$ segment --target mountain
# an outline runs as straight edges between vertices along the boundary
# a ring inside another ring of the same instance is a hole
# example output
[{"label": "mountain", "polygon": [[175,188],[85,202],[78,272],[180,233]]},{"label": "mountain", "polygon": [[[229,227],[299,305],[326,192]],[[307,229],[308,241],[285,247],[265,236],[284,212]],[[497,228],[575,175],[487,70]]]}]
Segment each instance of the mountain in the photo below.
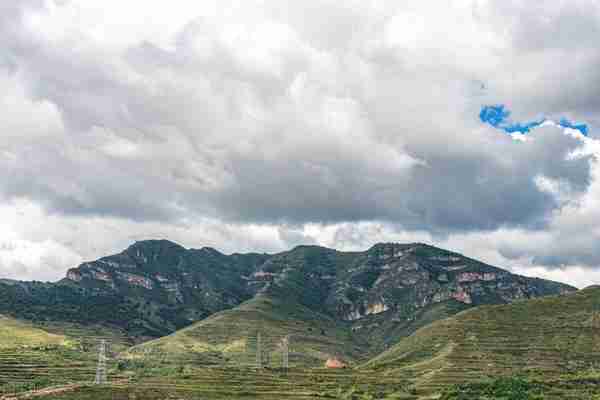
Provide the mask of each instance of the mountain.
[{"label": "mountain", "polygon": [[135,243],[120,253],[82,264],[68,271],[66,278],[56,283],[22,282],[0,282],[0,313],[35,321],[63,321],[86,324],[104,324],[120,328],[137,338],[164,336],[221,311],[233,309],[261,294],[276,301],[280,299],[331,320],[338,326],[350,330],[374,352],[384,349],[427,323],[477,305],[506,303],[516,300],[575,291],[570,286],[544,280],[519,276],[449,251],[422,244],[378,244],[363,252],[344,252],[317,246],[299,246],[289,251],[276,254],[224,254],[212,248],[188,249],[166,240],[150,240]]},{"label": "mountain", "polygon": [[[486,305],[468,310],[446,319],[434,322],[401,341],[385,352],[366,363],[361,369],[375,370],[387,377],[394,376],[411,377],[421,393],[434,392],[449,385],[467,382],[478,382],[484,379],[516,376],[527,377],[534,382],[536,387],[550,398],[591,398],[581,394],[567,395],[568,390],[590,389],[599,385],[597,366],[600,359],[600,288],[594,287],[563,296],[555,296],[516,302],[506,305]],[[477,398],[476,393],[490,389],[490,386],[477,384],[463,389],[472,396],[456,394],[447,398]]]}]

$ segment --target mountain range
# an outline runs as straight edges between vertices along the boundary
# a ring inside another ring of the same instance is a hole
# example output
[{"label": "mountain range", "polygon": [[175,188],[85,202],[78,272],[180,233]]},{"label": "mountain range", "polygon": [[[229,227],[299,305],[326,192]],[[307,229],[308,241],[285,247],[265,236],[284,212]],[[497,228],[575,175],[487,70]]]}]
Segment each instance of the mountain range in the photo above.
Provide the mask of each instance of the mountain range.
[{"label": "mountain range", "polygon": [[218,312],[232,309],[260,295],[294,304],[330,319],[339,325],[349,328],[353,335],[367,343],[370,350],[379,351],[430,322],[478,305],[509,303],[516,300],[571,292],[577,289],[567,285],[536,278],[520,276],[450,251],[418,243],[408,244],[380,243],[363,252],[344,252],[317,246],[300,246],[278,254],[238,253],[227,255],[212,248],[188,249],[167,240],[149,240],[135,243],[120,253],[84,263],[68,271],[65,278],[55,283],[0,281],[0,313],[35,321],[62,321],[86,324],[102,324],[119,327],[132,337],[140,339],[163,336],[202,320]]}]

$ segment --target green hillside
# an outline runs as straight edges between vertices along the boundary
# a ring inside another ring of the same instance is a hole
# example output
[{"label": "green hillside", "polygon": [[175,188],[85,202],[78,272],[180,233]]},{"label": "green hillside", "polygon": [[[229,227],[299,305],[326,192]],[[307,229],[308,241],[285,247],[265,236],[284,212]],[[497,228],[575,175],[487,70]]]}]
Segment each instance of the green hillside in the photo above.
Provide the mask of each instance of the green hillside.
[{"label": "green hillside", "polygon": [[443,302],[430,304],[415,311],[408,317],[401,319],[397,317],[390,318],[385,315],[376,315],[368,316],[353,324],[353,334],[361,340],[369,343],[369,356],[374,357],[397,343],[402,339],[409,336],[419,329],[435,321],[442,320],[470,308],[469,306],[454,300],[449,300]]},{"label": "green hillside", "polygon": [[458,383],[473,382],[505,376],[524,375],[527,379],[540,381],[551,387],[553,382],[564,382],[565,377],[593,372],[600,364],[600,288],[591,288],[570,295],[527,300],[499,306],[482,306],[462,312],[450,318],[432,323],[363,365],[361,369],[377,371],[385,376],[397,376],[410,377],[419,389],[426,393],[433,392]]},{"label": "green hillside", "polygon": [[114,355],[126,349],[132,344],[121,331],[103,326],[84,326],[66,323],[34,323],[5,316],[0,316],[0,394],[8,392],[21,391],[35,387],[41,387],[74,382],[93,382],[98,354],[98,346],[101,340],[106,340],[110,345],[109,354]]},{"label": "green hillside", "polygon": [[318,313],[291,300],[265,295],[258,296],[233,309],[221,312],[170,335],[133,347],[125,357],[134,360],[150,360],[159,358],[163,367],[165,362],[177,364],[186,361],[194,361],[198,365],[213,365],[254,366],[256,362],[257,343],[259,332],[263,364],[281,368],[284,340],[288,339],[289,367],[307,366],[322,367],[328,358],[337,357],[348,363],[356,363],[366,353],[366,344],[354,340],[348,325],[338,322],[326,315]]},{"label": "green hillside", "polygon": [[5,316],[0,315],[0,350],[32,346],[41,346],[45,345],[50,346],[68,345],[68,340],[66,336],[57,334],[53,334],[38,328],[27,322],[21,321]]}]

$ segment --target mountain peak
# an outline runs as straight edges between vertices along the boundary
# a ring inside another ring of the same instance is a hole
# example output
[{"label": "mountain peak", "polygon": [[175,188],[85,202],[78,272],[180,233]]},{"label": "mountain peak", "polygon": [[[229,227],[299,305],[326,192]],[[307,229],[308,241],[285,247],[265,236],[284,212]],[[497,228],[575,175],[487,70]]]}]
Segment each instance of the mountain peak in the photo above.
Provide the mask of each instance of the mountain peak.
[{"label": "mountain peak", "polygon": [[212,255],[223,256],[224,254],[218,250],[212,247],[206,246],[205,246],[198,249],[192,249],[196,252],[203,253],[207,255]]},{"label": "mountain peak", "polygon": [[290,250],[291,252],[295,251],[310,250],[322,250],[331,251],[332,249],[323,246],[311,244],[302,244],[294,247]]},{"label": "mountain peak", "polygon": [[412,248],[425,247],[432,247],[422,243],[414,242],[410,243],[386,242],[379,242],[370,247],[366,252],[375,252],[401,250],[407,250]]},{"label": "mountain peak", "polygon": [[128,249],[147,248],[154,248],[158,247],[165,248],[177,248],[185,250],[184,247],[174,242],[170,241],[166,239],[150,239],[146,240],[135,241]]}]

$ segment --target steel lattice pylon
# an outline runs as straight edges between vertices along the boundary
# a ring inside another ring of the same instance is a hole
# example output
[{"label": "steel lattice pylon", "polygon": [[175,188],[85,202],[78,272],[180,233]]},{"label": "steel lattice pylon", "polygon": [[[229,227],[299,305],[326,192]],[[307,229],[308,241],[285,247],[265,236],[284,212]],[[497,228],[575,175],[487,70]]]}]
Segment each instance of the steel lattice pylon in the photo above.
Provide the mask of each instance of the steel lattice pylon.
[{"label": "steel lattice pylon", "polygon": [[262,350],[262,345],[261,334],[260,330],[257,334],[256,354],[256,367],[259,369],[263,368],[262,367],[262,355],[263,357]]},{"label": "steel lattice pylon", "polygon": [[95,380],[95,384],[98,385],[107,384],[106,363],[106,340],[102,340],[99,349],[98,362]]},{"label": "steel lattice pylon", "polygon": [[289,336],[286,336],[283,340],[282,359],[283,369],[286,370],[289,368]]}]

